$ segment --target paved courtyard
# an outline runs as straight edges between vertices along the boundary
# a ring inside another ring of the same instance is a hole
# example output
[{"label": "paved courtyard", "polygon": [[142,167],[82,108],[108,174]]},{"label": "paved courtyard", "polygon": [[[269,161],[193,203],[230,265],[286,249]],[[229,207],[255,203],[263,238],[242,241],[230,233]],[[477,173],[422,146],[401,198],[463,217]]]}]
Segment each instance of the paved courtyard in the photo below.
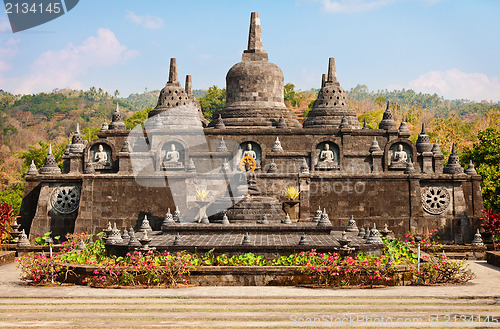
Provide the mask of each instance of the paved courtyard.
[{"label": "paved courtyard", "polygon": [[57,328],[90,327],[122,328],[135,327],[156,327],[199,328],[250,327],[273,328],[304,326],[313,328],[350,326],[361,327],[399,327],[403,328],[448,327],[500,327],[496,320],[500,321],[500,270],[482,261],[470,261],[470,266],[477,276],[471,283],[461,286],[394,287],[379,289],[313,289],[289,287],[194,287],[175,289],[97,289],[78,286],[50,287],[28,287],[18,280],[18,271],[13,263],[0,267],[0,327],[44,327]]}]

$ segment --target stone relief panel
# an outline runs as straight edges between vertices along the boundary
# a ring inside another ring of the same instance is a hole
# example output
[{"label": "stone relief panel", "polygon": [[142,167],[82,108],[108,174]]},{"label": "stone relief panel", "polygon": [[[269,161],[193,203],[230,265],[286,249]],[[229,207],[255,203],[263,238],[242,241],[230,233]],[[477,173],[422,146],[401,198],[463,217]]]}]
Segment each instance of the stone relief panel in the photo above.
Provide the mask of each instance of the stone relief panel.
[{"label": "stone relief panel", "polygon": [[388,156],[389,160],[388,164],[390,169],[400,169],[404,170],[406,168],[408,161],[414,162],[412,156],[413,153],[411,148],[408,144],[404,143],[395,143],[390,147]]},{"label": "stone relief panel", "polygon": [[53,209],[59,213],[64,214],[68,214],[72,213],[78,209],[80,197],[80,188],[77,186],[60,186],[55,188],[52,192],[50,199],[50,203]]},{"label": "stone relief panel", "polygon": [[421,197],[423,209],[427,212],[434,215],[438,215],[443,213],[449,208],[451,198],[449,193],[447,189],[443,187],[435,186],[430,186],[428,187],[423,187],[421,191]]},{"label": "stone relief panel", "polygon": [[318,170],[337,170],[340,168],[339,163],[340,163],[339,150],[338,146],[332,142],[327,141],[320,143],[316,146],[315,153],[315,158],[316,162],[315,169]]},{"label": "stone relief panel", "polygon": [[112,169],[112,148],[108,145],[103,143],[99,143],[92,146],[90,150],[90,160],[95,170]]},{"label": "stone relief panel", "polygon": [[178,142],[166,142],[163,146],[160,152],[161,162],[161,170],[168,170],[183,169],[185,161],[185,150],[183,146]]}]

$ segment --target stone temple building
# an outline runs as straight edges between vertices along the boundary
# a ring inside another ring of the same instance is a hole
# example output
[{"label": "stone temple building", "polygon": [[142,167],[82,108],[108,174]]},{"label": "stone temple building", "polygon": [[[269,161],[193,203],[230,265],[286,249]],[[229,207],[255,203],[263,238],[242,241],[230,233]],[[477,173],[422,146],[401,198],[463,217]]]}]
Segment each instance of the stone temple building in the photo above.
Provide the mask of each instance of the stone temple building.
[{"label": "stone temple building", "polygon": [[[98,233],[114,222],[120,230],[150,231],[151,244],[160,247],[197,248],[206,247],[284,249],[302,245],[303,249],[339,247],[340,233],[349,224],[347,237],[361,250],[365,241],[358,229],[386,226],[397,235],[437,228],[441,238],[448,241],[469,242],[478,224],[482,203],[480,177],[471,165],[466,171],[460,166],[454,147],[445,167],[444,157],[437,143],[431,143],[424,126],[415,144],[409,140],[410,134],[405,122],[396,123],[388,105],[378,129],[361,127],[337,78],[334,58],[329,58],[327,74],[323,75],[318,98],[303,125],[284,104],[284,77],[279,67],[270,62],[263,47],[259,14],[252,13],[247,49],[243,51],[242,61],[231,67],[226,76],[227,99],[225,107],[208,123],[204,118],[192,91],[191,76],[187,76],[184,89],[178,80],[176,59],[171,60],[169,79],[159,96],[158,103],[145,123],[129,131],[124,125],[118,105],[109,125],[104,123],[97,139],[90,142],[84,141],[78,127],[64,155],[64,169],[60,172],[50,151],[42,168],[31,167],[27,175],[20,222],[32,239],[49,231],[58,234],[81,232]],[[296,187],[301,193],[293,200],[283,193],[289,187]]]}]

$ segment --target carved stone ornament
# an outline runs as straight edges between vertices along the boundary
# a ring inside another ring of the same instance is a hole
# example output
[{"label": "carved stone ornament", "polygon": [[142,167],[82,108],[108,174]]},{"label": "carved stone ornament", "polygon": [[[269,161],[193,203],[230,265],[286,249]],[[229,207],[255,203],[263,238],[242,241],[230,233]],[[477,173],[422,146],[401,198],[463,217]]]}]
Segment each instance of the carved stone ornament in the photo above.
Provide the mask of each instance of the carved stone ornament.
[{"label": "carved stone ornament", "polygon": [[422,205],[424,210],[429,213],[436,215],[444,213],[448,209],[450,202],[450,195],[448,191],[443,187],[433,186],[428,187],[424,187],[421,192]]},{"label": "carved stone ornament", "polygon": [[59,186],[54,189],[51,195],[50,200],[52,208],[59,213],[64,214],[68,214],[73,213],[77,208],[78,210],[80,195],[80,188],[76,186]]}]

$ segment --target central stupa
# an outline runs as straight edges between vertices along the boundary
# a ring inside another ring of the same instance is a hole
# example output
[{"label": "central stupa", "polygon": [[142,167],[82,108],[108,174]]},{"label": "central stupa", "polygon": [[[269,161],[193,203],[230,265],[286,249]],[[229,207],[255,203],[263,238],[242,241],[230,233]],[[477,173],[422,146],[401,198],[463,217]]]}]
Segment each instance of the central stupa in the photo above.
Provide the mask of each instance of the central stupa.
[{"label": "central stupa", "polygon": [[[268,54],[263,48],[259,13],[252,12],[248,43],[248,49],[243,51],[242,62],[235,64],[226,75],[226,105],[219,113],[225,125],[229,127],[241,126],[252,127],[277,127],[281,118],[280,127],[300,128],[301,125],[290,110],[284,105],[284,78],[281,69],[276,65],[268,61]],[[216,124],[214,119],[211,125]]]}]

